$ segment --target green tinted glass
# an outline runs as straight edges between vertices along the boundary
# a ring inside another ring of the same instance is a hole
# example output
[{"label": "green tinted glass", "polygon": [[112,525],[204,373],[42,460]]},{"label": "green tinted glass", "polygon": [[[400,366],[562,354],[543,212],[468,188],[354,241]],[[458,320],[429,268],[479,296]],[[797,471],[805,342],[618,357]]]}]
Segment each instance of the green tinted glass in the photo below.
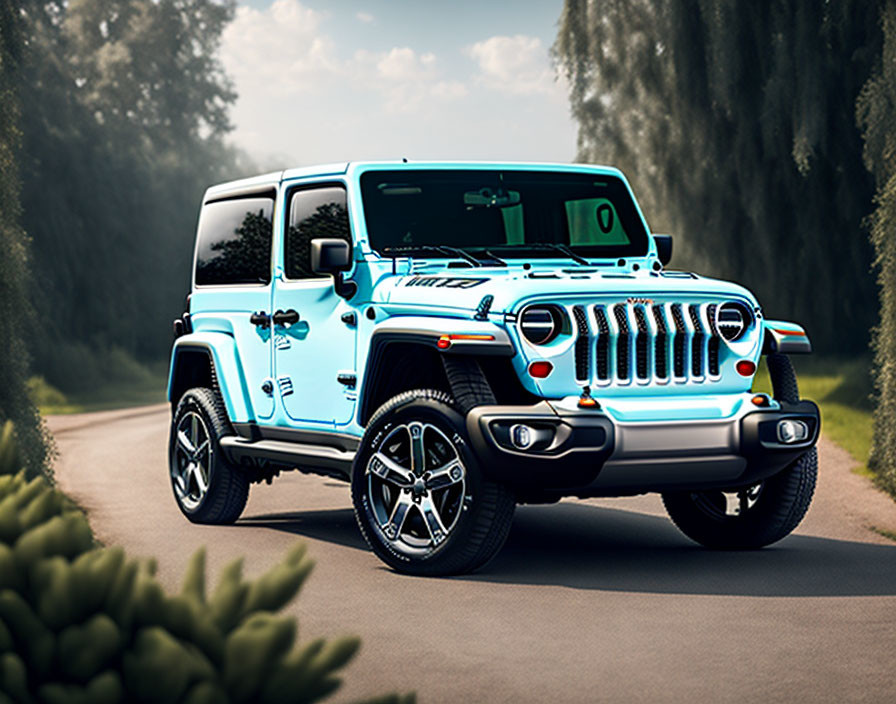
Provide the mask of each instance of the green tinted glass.
[{"label": "green tinted glass", "polygon": [[571,245],[629,245],[630,239],[624,229],[622,224],[612,203],[607,198],[591,198],[578,200],[566,201],[565,205],[569,229],[569,240]]}]

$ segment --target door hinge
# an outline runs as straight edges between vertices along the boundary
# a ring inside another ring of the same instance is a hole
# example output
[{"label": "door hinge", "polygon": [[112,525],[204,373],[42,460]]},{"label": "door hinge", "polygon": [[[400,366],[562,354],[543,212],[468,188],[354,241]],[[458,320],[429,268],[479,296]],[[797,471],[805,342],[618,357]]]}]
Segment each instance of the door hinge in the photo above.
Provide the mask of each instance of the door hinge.
[{"label": "door hinge", "polygon": [[293,393],[293,385],[291,379],[288,377],[279,377],[277,381],[281,396],[285,396],[289,395]]},{"label": "door hinge", "polygon": [[348,372],[340,372],[337,376],[337,381],[348,388],[355,388],[357,380],[356,374]]}]

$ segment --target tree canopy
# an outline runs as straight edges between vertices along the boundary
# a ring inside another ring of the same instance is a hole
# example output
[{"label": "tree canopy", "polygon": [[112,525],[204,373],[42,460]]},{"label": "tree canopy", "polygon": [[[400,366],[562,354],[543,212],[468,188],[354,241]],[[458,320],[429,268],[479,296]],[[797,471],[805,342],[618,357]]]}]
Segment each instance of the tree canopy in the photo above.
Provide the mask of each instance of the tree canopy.
[{"label": "tree canopy", "polygon": [[876,290],[870,272],[872,253],[862,221],[869,213],[875,183],[862,162],[862,138],[855,121],[855,102],[880,53],[879,3],[854,0],[826,4],[811,0],[744,2],[735,0],[565,0],[554,50],[556,59],[569,81],[572,113],[579,125],[578,160],[618,165],[629,177],[655,231],[671,230],[677,237],[674,263],[742,282],[757,294],[768,316],[794,319],[806,325],[816,349],[829,352],[857,352],[867,348],[869,328],[876,322]]},{"label": "tree canopy", "polygon": [[190,256],[199,201],[207,184],[233,176],[236,154],[223,141],[230,128],[228,111],[236,96],[215,54],[222,31],[232,16],[233,4],[204,0],[57,0],[24,3],[22,19],[26,40],[21,69],[23,142],[22,179],[23,226],[33,240],[35,265],[32,289],[40,319],[32,343],[38,369],[56,386],[76,392],[103,383],[107,350],[118,349],[142,360],[162,359],[171,341],[165,333],[181,309],[189,286]]}]

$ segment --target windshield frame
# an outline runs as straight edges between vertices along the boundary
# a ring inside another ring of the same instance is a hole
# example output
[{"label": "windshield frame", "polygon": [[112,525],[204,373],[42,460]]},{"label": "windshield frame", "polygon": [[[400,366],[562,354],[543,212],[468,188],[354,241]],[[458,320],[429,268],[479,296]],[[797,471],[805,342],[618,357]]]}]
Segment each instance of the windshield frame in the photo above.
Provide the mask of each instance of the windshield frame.
[{"label": "windshield frame", "polygon": [[[401,245],[377,242],[377,223],[372,223],[369,197],[372,181],[404,183],[419,178],[425,180],[429,175],[468,178],[474,183],[490,181],[507,182],[507,189],[512,191],[514,182],[530,179],[553,181],[559,185],[566,179],[580,187],[589,179],[604,181],[614,190],[613,206],[618,210],[629,242],[625,244],[600,245],[592,244],[570,244],[562,239],[553,243],[564,245],[577,255],[589,259],[641,258],[649,256],[654,250],[653,238],[633,193],[625,177],[616,169],[578,165],[505,165],[490,163],[463,164],[459,163],[420,164],[379,163],[365,165],[354,174],[367,242],[370,251],[381,257],[408,257],[424,259],[455,259],[460,257],[447,250],[454,248],[486,261],[497,259],[569,259],[567,255],[543,241],[513,244],[465,245],[453,242],[433,241],[407,245],[410,251],[418,244],[429,252],[401,253]],[[445,246],[445,251],[437,251],[439,245]]]}]

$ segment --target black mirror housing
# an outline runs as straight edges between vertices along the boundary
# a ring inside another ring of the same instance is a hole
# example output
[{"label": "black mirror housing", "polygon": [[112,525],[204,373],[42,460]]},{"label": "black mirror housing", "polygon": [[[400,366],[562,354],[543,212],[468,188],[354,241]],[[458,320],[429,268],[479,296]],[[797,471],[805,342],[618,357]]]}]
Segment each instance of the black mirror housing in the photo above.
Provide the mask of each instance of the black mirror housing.
[{"label": "black mirror housing", "polygon": [[334,274],[351,268],[351,252],[349,243],[342,239],[334,238],[316,238],[311,241],[311,265],[313,272],[320,274]]},{"label": "black mirror housing", "polygon": [[316,238],[311,241],[311,266],[314,273],[332,275],[336,294],[346,299],[350,299],[357,291],[357,284],[352,281],[344,281],[343,272],[351,268],[351,246],[347,241],[337,238]]},{"label": "black mirror housing", "polygon": [[659,260],[663,266],[667,265],[671,259],[673,248],[673,239],[671,235],[665,234],[653,234]]}]

